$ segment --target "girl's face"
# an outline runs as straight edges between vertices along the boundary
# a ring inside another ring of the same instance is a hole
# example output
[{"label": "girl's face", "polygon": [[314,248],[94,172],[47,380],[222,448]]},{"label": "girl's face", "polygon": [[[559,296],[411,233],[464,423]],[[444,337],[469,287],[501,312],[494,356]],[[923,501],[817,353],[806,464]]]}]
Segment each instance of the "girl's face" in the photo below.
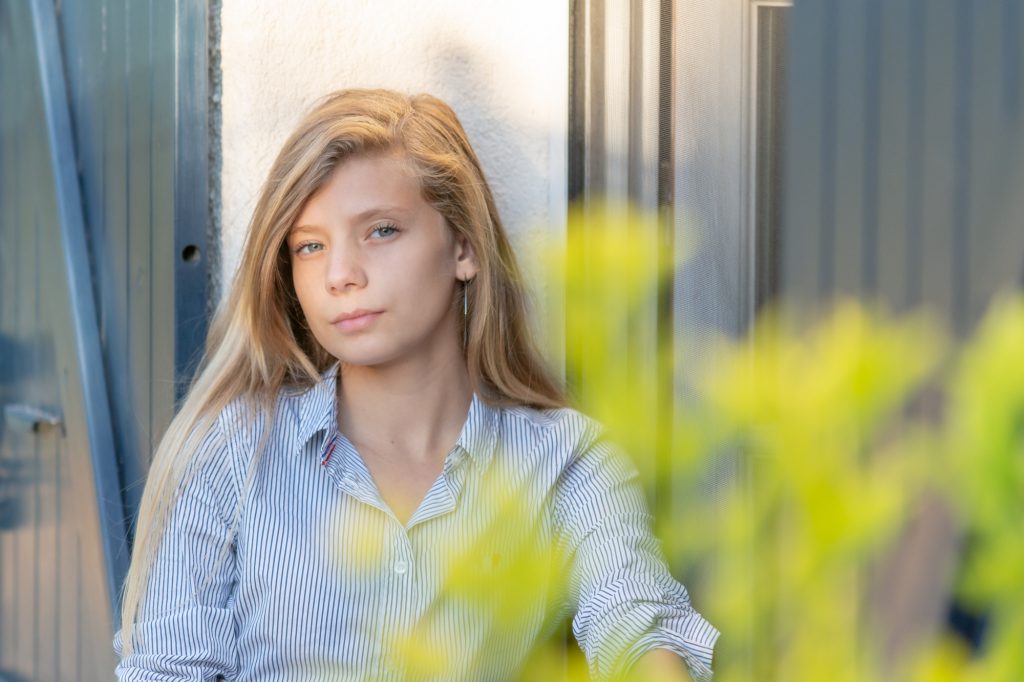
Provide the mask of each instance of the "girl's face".
[{"label": "girl's face", "polygon": [[424,200],[419,181],[410,164],[399,151],[356,156],[341,163],[326,183],[307,202],[287,238],[296,295],[314,337],[332,355],[347,365],[380,366],[412,361],[440,362],[462,353],[457,315],[463,314],[452,305],[458,280],[470,279],[478,272],[470,247],[449,228],[444,218]]}]

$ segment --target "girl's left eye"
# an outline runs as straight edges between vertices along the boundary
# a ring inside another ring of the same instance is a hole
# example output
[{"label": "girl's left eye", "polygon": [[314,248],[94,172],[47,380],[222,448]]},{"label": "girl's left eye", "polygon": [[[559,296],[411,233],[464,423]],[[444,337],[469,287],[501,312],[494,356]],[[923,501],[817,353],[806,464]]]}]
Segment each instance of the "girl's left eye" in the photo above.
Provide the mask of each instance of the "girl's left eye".
[{"label": "girl's left eye", "polygon": [[396,226],[389,224],[380,225],[372,229],[371,234],[379,238],[384,238],[392,236],[398,232],[398,230]]}]

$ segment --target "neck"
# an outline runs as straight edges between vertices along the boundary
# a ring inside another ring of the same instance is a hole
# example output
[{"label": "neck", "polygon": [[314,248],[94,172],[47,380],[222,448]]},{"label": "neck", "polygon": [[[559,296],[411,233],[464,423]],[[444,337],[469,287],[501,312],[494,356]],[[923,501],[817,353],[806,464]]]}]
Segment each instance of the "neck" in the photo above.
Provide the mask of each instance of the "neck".
[{"label": "neck", "polygon": [[472,391],[466,363],[457,351],[444,362],[433,361],[384,367],[342,365],[339,377],[338,424],[341,431],[360,449],[389,452],[392,457],[407,459],[412,463],[422,463],[443,458],[457,438],[465,421],[472,398]]}]

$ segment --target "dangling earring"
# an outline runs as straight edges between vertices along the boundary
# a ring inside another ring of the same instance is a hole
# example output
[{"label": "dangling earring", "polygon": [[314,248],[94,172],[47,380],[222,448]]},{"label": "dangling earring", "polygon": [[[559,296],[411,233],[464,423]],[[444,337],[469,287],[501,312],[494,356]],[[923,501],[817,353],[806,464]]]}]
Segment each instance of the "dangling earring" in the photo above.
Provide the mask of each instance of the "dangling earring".
[{"label": "dangling earring", "polygon": [[463,340],[464,350],[467,350],[468,340],[468,291],[469,279],[463,281],[463,306],[464,336]]}]

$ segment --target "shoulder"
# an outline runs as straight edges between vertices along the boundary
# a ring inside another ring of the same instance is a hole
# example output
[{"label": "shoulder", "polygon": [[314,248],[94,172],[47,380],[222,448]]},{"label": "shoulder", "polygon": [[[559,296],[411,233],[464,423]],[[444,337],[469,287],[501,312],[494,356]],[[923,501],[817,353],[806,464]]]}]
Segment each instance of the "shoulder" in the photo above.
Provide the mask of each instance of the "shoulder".
[{"label": "shoulder", "polygon": [[538,409],[524,406],[508,407],[503,410],[502,429],[505,439],[519,440],[534,446],[539,453],[546,458],[555,457],[567,465],[601,441],[605,430],[600,422],[572,408]]},{"label": "shoulder", "polygon": [[[247,396],[236,397],[229,402],[217,417],[216,428],[230,449],[241,452],[250,451],[262,440],[271,437],[278,439],[287,438],[289,431],[297,431],[299,426],[311,420],[311,412],[317,397],[317,391],[315,387],[307,390],[282,389],[270,404],[262,404],[255,399]],[[298,437],[296,433],[291,436]]]},{"label": "shoulder", "polygon": [[528,452],[528,456],[515,458],[514,465],[526,467],[545,482],[555,523],[563,531],[578,540],[608,517],[635,514],[645,518],[646,509],[638,471],[631,458],[619,444],[612,440],[606,427],[598,420],[571,408],[541,410],[523,407],[503,409],[502,431],[506,445],[529,441],[534,447],[515,449],[517,453]]},{"label": "shoulder", "polygon": [[247,396],[236,397],[228,402],[223,409],[206,420],[207,427],[199,441],[193,463],[196,468],[195,474],[209,487],[215,488],[225,504],[241,495],[254,468],[267,453],[277,451],[295,430],[296,416],[300,409],[299,395],[288,391],[281,391],[272,404],[264,405]]},{"label": "shoulder", "polygon": [[287,411],[286,404],[287,397],[283,393],[272,407],[260,406],[258,402],[246,396],[236,397],[229,401],[219,413],[213,416],[209,430],[199,448],[207,454],[202,458],[204,471],[210,476],[233,479],[239,489],[253,458],[272,432],[272,420],[276,420],[282,411]]},{"label": "shoulder", "polygon": [[214,430],[218,432],[225,447],[233,454],[258,441],[266,429],[266,413],[257,406],[256,402],[246,397],[236,397],[229,402],[216,418]]}]

